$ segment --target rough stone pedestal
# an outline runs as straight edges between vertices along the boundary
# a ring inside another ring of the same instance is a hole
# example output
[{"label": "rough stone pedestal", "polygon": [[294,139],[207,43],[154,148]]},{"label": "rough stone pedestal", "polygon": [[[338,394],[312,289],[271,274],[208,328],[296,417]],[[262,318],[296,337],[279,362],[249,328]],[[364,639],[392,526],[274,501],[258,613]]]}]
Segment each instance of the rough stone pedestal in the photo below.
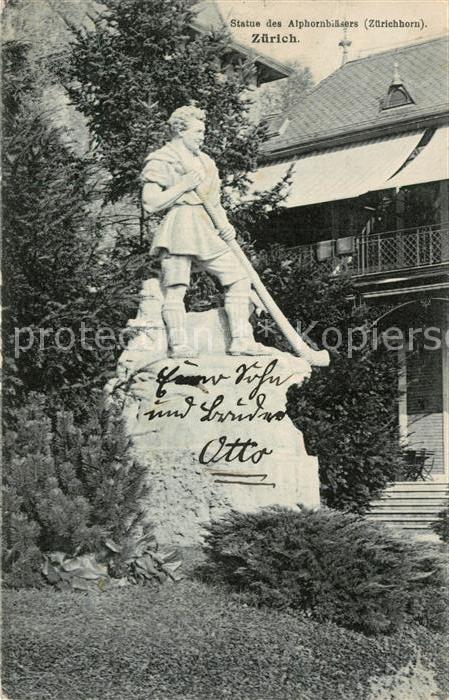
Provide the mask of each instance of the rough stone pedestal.
[{"label": "rough stone pedestal", "polygon": [[156,534],[160,542],[189,545],[200,542],[203,523],[220,516],[230,508],[246,512],[274,504],[295,508],[300,503],[312,507],[319,506],[318,459],[307,455],[302,436],[285,413],[287,388],[293,384],[300,384],[312,371],[306,360],[273,350],[272,356],[234,357],[224,354],[227,342],[225,318],[222,309],[189,315],[190,333],[196,332],[200,356],[192,361],[167,359],[163,326],[154,325],[138,335],[123,354],[119,364],[120,389],[115,393],[121,398],[128,431],[132,438],[132,448],[137,461],[147,466],[151,492],[148,513],[157,526]]}]

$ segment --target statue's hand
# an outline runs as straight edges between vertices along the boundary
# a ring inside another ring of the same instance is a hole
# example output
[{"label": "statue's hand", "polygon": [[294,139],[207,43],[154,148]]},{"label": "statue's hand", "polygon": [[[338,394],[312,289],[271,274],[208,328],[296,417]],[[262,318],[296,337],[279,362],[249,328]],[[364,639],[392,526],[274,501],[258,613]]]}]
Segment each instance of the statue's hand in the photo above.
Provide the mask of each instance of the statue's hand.
[{"label": "statue's hand", "polygon": [[203,178],[202,174],[199,171],[193,170],[183,175],[180,181],[183,187],[186,192],[194,189],[202,182]]},{"label": "statue's hand", "polygon": [[231,224],[229,224],[220,230],[219,234],[222,239],[226,242],[233,241],[236,237],[236,232],[234,228]]}]

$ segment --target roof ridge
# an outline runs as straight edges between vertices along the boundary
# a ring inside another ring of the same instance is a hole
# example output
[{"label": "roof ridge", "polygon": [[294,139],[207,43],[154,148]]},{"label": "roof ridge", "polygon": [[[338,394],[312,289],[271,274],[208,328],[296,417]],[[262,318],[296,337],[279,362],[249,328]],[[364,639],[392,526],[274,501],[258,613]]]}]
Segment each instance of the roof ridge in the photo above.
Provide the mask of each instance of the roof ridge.
[{"label": "roof ridge", "polygon": [[[341,132],[350,133],[354,126],[358,128],[363,127],[368,127],[373,124],[381,126],[388,125],[389,121],[382,122],[380,123],[377,118],[371,118],[369,119],[360,121],[355,125],[350,123],[340,125],[332,130],[328,130],[324,133],[331,135],[336,135]],[[440,107],[446,108],[442,113],[442,117],[447,110],[447,103],[444,101],[435,105],[435,110],[439,111]],[[310,138],[315,138],[324,131],[318,129],[310,134]],[[418,116],[422,113],[426,113],[427,110],[423,109],[421,110],[417,110],[415,114]],[[418,127],[410,127],[410,131],[414,131]],[[280,138],[278,142],[280,146],[284,142]]]},{"label": "roof ridge", "polygon": [[[421,120],[432,121],[448,114],[447,103],[447,71],[445,65],[448,46],[446,36],[437,36],[430,39],[417,41],[402,47],[395,46],[388,49],[347,63],[327,76],[287,110],[282,113],[291,120],[283,134],[272,137],[267,145],[271,154],[284,150],[310,144],[317,141],[321,144],[327,138],[364,131],[402,128],[407,123],[416,123]],[[398,105],[396,109],[382,110],[381,96],[387,92],[394,60],[398,61],[408,89],[416,104]]]},{"label": "roof ridge", "polygon": [[343,65],[338,67],[331,73],[317,83],[303,96],[289,108],[286,112],[286,116],[292,113],[297,105],[305,100],[328,81],[335,76],[336,73],[345,69],[348,65],[376,58],[378,56],[383,56],[389,53],[393,55],[398,52],[426,44],[428,44],[446,39],[448,42],[448,51],[449,49],[449,36],[445,34],[440,36],[425,40],[420,40],[401,47],[396,47],[388,49],[362,57],[348,61]]},{"label": "roof ridge", "polygon": [[411,49],[417,46],[421,46],[427,44],[444,40],[449,44],[449,35],[444,34],[430,39],[424,39],[415,41],[409,44],[406,44],[402,46],[398,46],[373,53],[349,60],[342,66],[338,70],[349,64],[375,58],[379,56],[391,53],[393,54]]}]

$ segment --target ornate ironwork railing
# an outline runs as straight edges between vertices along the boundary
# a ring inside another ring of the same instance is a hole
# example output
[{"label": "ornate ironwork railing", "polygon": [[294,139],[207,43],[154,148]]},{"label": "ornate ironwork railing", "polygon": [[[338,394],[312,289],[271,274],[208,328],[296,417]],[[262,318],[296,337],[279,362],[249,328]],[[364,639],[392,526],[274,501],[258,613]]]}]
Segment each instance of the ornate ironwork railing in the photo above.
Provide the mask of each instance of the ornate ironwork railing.
[{"label": "ornate ironwork railing", "polygon": [[358,236],[349,236],[308,245],[304,245],[288,249],[288,253],[298,260],[303,268],[310,270],[318,267],[334,274],[348,273],[354,276],[359,276],[397,270],[418,268],[437,265],[449,261],[449,225],[433,225],[423,227],[379,233],[364,233]]}]

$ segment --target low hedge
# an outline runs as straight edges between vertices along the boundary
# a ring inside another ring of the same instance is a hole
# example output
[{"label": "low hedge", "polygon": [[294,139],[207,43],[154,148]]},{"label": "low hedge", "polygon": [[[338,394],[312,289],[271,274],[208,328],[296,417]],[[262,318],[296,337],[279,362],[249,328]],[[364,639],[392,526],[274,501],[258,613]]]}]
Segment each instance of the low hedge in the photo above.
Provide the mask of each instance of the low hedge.
[{"label": "low hedge", "polygon": [[209,563],[204,570],[209,580],[224,582],[240,592],[250,604],[303,611],[319,621],[333,621],[339,625],[371,634],[390,633],[398,628],[411,616],[415,621],[434,629],[444,628],[447,591],[444,586],[443,566],[437,554],[430,552],[426,546],[397,536],[382,526],[365,520],[360,516],[327,509],[298,511],[275,507],[248,514],[233,512],[206,527],[205,548]]}]

